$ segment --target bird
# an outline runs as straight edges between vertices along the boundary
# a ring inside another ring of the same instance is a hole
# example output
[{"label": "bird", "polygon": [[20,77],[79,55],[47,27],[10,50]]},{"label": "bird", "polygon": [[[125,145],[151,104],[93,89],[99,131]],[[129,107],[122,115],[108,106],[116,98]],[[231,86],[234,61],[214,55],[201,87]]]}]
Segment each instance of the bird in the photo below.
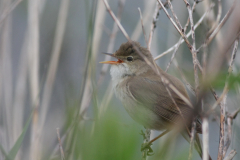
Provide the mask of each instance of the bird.
[{"label": "bird", "polygon": [[[183,83],[177,78],[167,73],[157,66],[148,48],[142,47],[137,41],[128,41],[123,43],[115,53],[104,53],[116,59],[116,61],[105,61],[99,63],[111,64],[110,73],[112,80],[113,89],[117,98],[119,98],[131,118],[148,129],[161,131],[165,130],[164,134],[173,129],[176,128],[180,129],[179,126],[182,128],[180,132],[185,134],[188,133],[188,140],[189,140],[192,123],[195,119],[196,127],[196,136],[195,147],[201,157],[202,157],[202,149],[200,139],[197,134],[202,132],[201,121],[197,118],[193,108],[189,106],[182,97],[185,97],[189,102],[190,99]],[[163,79],[164,77],[173,87],[177,89],[178,93],[168,86]],[[210,155],[208,159],[211,159]]]}]

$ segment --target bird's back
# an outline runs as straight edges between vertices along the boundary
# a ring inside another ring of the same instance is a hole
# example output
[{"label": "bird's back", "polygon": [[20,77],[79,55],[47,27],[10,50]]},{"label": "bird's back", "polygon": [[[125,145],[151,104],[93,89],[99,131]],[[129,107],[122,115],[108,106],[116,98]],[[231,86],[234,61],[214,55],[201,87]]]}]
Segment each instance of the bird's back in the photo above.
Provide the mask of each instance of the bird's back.
[{"label": "bird's back", "polygon": [[[191,123],[193,116],[193,109],[188,106],[176,93],[163,83],[161,77],[154,72],[151,68],[149,71],[135,76],[128,76],[122,84],[123,87],[128,96],[122,100],[126,109],[131,117],[146,127],[152,129],[160,130],[169,128],[178,124],[186,124],[185,126],[191,128]],[[170,84],[175,86],[179,92],[189,100],[189,97],[185,88],[182,82],[174,76],[170,75],[163,71],[159,68],[160,74],[169,80]],[[201,123],[197,122],[197,132],[201,132]],[[177,107],[172,100],[172,97],[177,105]],[[168,88],[169,92],[167,91],[166,87]],[[179,111],[180,108],[181,114]]]}]

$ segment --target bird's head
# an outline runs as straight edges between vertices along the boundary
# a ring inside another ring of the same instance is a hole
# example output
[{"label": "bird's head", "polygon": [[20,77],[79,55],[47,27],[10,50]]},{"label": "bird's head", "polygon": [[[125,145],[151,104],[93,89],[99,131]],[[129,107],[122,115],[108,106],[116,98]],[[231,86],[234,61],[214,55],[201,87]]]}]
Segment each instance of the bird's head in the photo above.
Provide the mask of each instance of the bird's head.
[{"label": "bird's head", "polygon": [[109,53],[104,53],[117,59],[117,61],[109,61],[99,62],[102,63],[111,64],[115,69],[115,67],[120,68],[124,67],[127,69],[125,70],[130,70],[131,72],[135,72],[138,70],[139,70],[147,64],[144,59],[143,57],[146,57],[152,64],[153,60],[152,55],[148,49],[141,46],[138,42],[132,41],[131,42],[127,42],[122,44],[118,50],[114,53],[113,54]]}]

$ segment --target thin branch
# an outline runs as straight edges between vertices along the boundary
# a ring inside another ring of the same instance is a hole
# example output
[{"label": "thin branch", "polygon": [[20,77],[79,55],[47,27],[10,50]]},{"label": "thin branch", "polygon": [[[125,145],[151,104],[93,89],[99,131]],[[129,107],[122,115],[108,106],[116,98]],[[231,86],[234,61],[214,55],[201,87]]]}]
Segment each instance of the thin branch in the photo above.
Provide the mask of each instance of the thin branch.
[{"label": "thin branch", "polygon": [[62,44],[64,36],[66,23],[68,12],[69,0],[62,0],[59,11],[58,19],[57,23],[56,27],[57,26],[54,39],[54,44],[52,50],[52,54],[48,70],[46,80],[44,85],[42,103],[41,108],[40,123],[40,127],[39,131],[42,132],[43,127],[46,120],[46,117],[49,106],[50,100],[51,100],[53,85],[55,81],[55,76],[57,71]]},{"label": "thin branch", "polygon": [[61,160],[64,160],[65,158],[63,149],[61,140],[59,130],[59,128],[56,128],[57,131],[57,135],[59,143],[59,147],[61,155]]},{"label": "thin branch", "polygon": [[[211,6],[209,8],[202,16],[195,25],[194,27],[195,31],[196,29],[203,21],[206,16],[209,12],[214,6],[214,4],[211,4]],[[169,53],[175,49],[177,47],[178,43],[178,41],[176,44],[171,47],[167,50],[162,53],[158,56],[153,59],[156,60]],[[186,36],[187,37],[189,37],[191,35],[191,31],[189,31]],[[182,37],[181,41],[181,45],[184,41],[184,40]],[[185,28],[184,31],[186,30]]]},{"label": "thin branch", "polygon": [[230,16],[235,7],[236,1],[237,0],[234,0],[233,4],[224,17],[216,28],[212,33],[207,39],[205,43],[208,45],[213,39],[217,34],[219,31],[223,26]]},{"label": "thin branch", "polygon": [[109,106],[110,101],[113,95],[112,84],[113,83],[109,83],[108,87],[107,88],[101,103],[99,106],[100,106],[99,109],[100,107],[99,112],[99,117],[100,119],[103,115],[104,117],[104,112],[106,111],[108,106]]},{"label": "thin branch", "polygon": [[[105,15],[106,13],[104,8],[105,8],[104,4],[100,1],[95,1],[92,5],[90,20],[89,22],[89,26],[92,27],[92,32],[93,34],[90,33],[88,37],[89,37],[88,45],[87,50],[87,54],[92,55],[90,56],[86,56],[87,58],[86,57],[85,73],[84,86],[82,92],[80,108],[79,113],[80,113],[79,117],[82,119],[83,118],[85,113],[89,107],[92,97],[96,99],[96,91],[95,86],[94,88],[95,83],[92,84],[93,74],[91,73],[95,72],[95,66],[92,65],[95,64],[95,63],[97,55],[96,53],[98,52],[102,34],[99,27],[101,25],[107,32],[109,36],[109,39],[108,52],[112,52],[114,47],[115,39],[118,29],[116,25],[117,24],[114,24],[113,31],[111,31],[103,24],[101,23],[104,21]],[[101,86],[109,66],[110,65],[103,64],[101,70],[100,75],[98,79],[97,86]],[[119,0],[118,2],[119,8],[119,12],[117,13],[122,13],[123,4],[125,0]],[[105,56],[105,61],[109,61],[110,57],[109,56]],[[95,106],[94,109],[98,109]],[[95,103],[96,105],[96,101],[94,101]]]},{"label": "thin branch", "polygon": [[[149,51],[151,47],[151,44],[153,36],[154,31],[156,27],[157,20],[158,20],[160,8],[161,10],[162,8],[157,2],[156,7],[153,15],[153,19],[151,25],[151,29],[149,35],[148,43],[148,47]],[[168,4],[166,1],[164,4],[165,8]]]},{"label": "thin branch", "polygon": [[231,119],[235,119],[238,114],[239,112],[240,114],[240,108],[236,110],[236,111],[229,115],[227,116],[230,117]]},{"label": "thin branch", "polygon": [[193,108],[193,106],[189,100],[183,95],[179,92],[177,88],[170,83],[169,80],[162,75],[159,76],[162,76],[163,80],[164,78],[164,83],[178,95],[189,107]]},{"label": "thin branch", "polygon": [[[194,67],[195,68],[194,71],[195,71],[195,78],[196,86],[194,87],[198,88],[198,75],[196,74],[197,70],[197,69],[196,65],[197,67],[198,60],[197,60],[195,47],[192,46],[188,40],[184,32],[184,30],[180,30],[179,28],[173,20],[160,0],[157,0],[163,9],[167,16],[170,20],[176,29],[183,38],[189,49],[191,53],[192,54]],[[194,29],[193,25],[192,28],[193,29]],[[191,19],[190,20],[191,22]]]},{"label": "thin branch", "polygon": [[186,5],[188,10],[191,27],[192,39],[193,42],[192,47],[193,48],[190,48],[192,54],[194,69],[195,85],[195,90],[197,99],[198,99],[199,89],[199,85],[198,70],[197,60],[196,49],[195,34],[194,24],[193,19],[193,14],[192,16],[193,10],[192,11],[191,7],[188,1],[186,0],[183,1],[187,4]]},{"label": "thin branch", "polygon": [[130,41],[130,37],[129,36],[123,27],[120,22],[110,8],[110,7],[107,1],[105,0],[103,0],[104,3],[107,9],[107,11],[108,11],[110,15],[113,19],[121,31],[127,39],[128,40]]},{"label": "thin branch", "polygon": [[192,50],[192,46],[188,40],[185,34],[184,35],[184,31],[179,28],[173,20],[172,18],[166,9],[163,4],[160,0],[156,0],[158,1],[160,5],[163,9],[167,16],[169,18],[173,25],[179,33],[183,38],[185,41],[185,42],[190,50],[191,52]]},{"label": "thin branch", "polygon": [[158,136],[151,140],[150,143],[152,143],[163,136],[171,130],[166,129],[168,130],[166,130],[163,132]]},{"label": "thin branch", "polygon": [[[174,98],[173,98],[171,93],[166,85],[166,83],[163,78],[161,78],[166,89],[172,101],[177,109],[179,113],[181,118],[182,118],[183,122],[186,122],[186,120],[182,113],[182,112],[176,102]],[[190,135],[190,132],[186,123],[184,123],[184,129],[185,127],[187,131]]]},{"label": "thin branch", "polygon": [[223,156],[224,158],[226,154],[231,142],[232,128],[232,120],[228,115],[227,120],[227,126],[228,130],[225,143],[223,151]]},{"label": "thin branch", "polygon": [[188,83],[183,73],[182,72],[182,71],[179,67],[177,60],[175,58],[174,63],[174,64],[177,68],[182,78],[182,79],[186,86],[193,95],[196,96],[194,89],[195,88],[191,86],[190,83]]},{"label": "thin branch", "polygon": [[222,5],[221,0],[218,0],[218,11],[217,18],[216,22],[219,23],[220,20],[222,15]]},{"label": "thin branch", "polygon": [[[180,29],[184,31],[184,35],[186,30],[186,29],[189,24],[190,18],[188,18],[187,23],[186,23],[184,28],[182,28],[182,27],[177,17],[177,16],[174,11],[171,3],[170,0],[168,0],[168,4],[175,19],[175,20],[177,23]],[[180,37],[179,42],[178,40],[177,46],[174,51],[171,58],[170,62],[169,62],[165,71],[166,73],[168,70],[168,69],[170,66],[174,58],[179,47],[181,43],[182,37]],[[192,9],[194,9],[196,5],[194,5],[194,8]],[[196,1],[193,3],[196,4]]]},{"label": "thin branch", "polygon": [[[155,6],[156,2],[154,1],[143,1],[144,3],[144,10],[141,11],[143,11],[142,15],[145,23],[144,22],[145,26],[147,23],[147,25],[151,23],[150,21],[153,21],[149,19],[153,18],[152,17],[152,13],[154,12],[154,9],[156,5]],[[140,37],[142,35],[141,22],[140,20],[139,20],[136,25],[132,33],[131,34],[131,39],[133,39],[137,41]],[[153,9],[153,12],[150,11],[152,11]]]},{"label": "thin branch", "polygon": [[[188,17],[187,21],[183,29],[184,29],[184,33],[186,33],[187,28],[190,22],[190,18]],[[198,2],[198,1],[195,0],[192,8],[193,12],[194,12],[196,6]],[[195,28],[196,24],[194,27],[196,30],[196,26]],[[211,3],[211,5],[212,5],[212,4]],[[197,21],[197,23],[198,23],[198,22]],[[191,30],[190,29],[190,31],[191,31]],[[187,37],[188,37],[188,36],[187,35]]]},{"label": "thin branch", "polygon": [[[114,46],[116,38],[118,31],[118,26],[116,22],[114,21],[115,22],[113,26],[111,33],[110,31],[109,44],[107,49],[107,53],[112,53],[113,51]],[[109,67],[109,65],[105,64],[104,63],[101,69],[99,78],[98,82],[98,86],[100,86],[102,83],[104,79],[104,75],[105,76],[107,71]],[[119,5],[118,9],[117,18],[120,22],[121,19],[122,12],[123,10],[123,6],[125,2],[125,0],[119,0]],[[106,55],[104,61],[109,61],[111,57]]]},{"label": "thin branch", "polygon": [[174,51],[171,57],[171,59],[166,68],[165,72],[167,72],[174,58],[181,43],[182,37],[180,37],[179,42],[178,40],[177,46]]},{"label": "thin branch", "polygon": [[237,153],[235,150],[232,150],[229,154],[224,160],[232,160]]},{"label": "thin branch", "polygon": [[159,15],[159,10],[160,8],[158,3],[157,2],[155,9],[152,22],[151,25],[151,29],[149,35],[148,44],[147,42],[148,46],[147,44],[149,51],[150,49],[152,40],[154,31],[156,27],[156,25]]},{"label": "thin branch", "polygon": [[232,135],[232,127],[233,119],[235,119],[237,115],[240,111],[240,108],[238,109],[234,112],[232,114],[228,114],[227,117],[227,122],[228,130],[226,138],[226,141],[223,152],[223,156],[224,158],[226,154],[229,147],[231,143]]},{"label": "thin branch", "polygon": [[224,141],[225,129],[225,117],[226,103],[227,93],[229,89],[229,83],[228,85],[229,78],[232,72],[232,67],[234,59],[235,59],[238,46],[239,36],[235,41],[233,50],[232,54],[228,71],[228,75],[229,74],[226,80],[226,81],[223,93],[220,97],[219,100],[222,96],[223,101],[220,101],[221,112],[220,119],[220,135],[218,155],[218,160],[222,160],[223,158]]},{"label": "thin branch", "polygon": [[[189,17],[188,19],[183,29],[184,29],[184,33],[186,34],[187,27],[189,26],[190,21]],[[189,33],[190,33],[189,36],[187,33],[187,37],[189,37],[190,36],[191,32],[191,29]],[[196,23],[194,27],[196,30]],[[200,17],[200,19],[201,19],[201,18]]]},{"label": "thin branch", "polygon": [[170,9],[177,24],[181,31],[183,31],[183,29],[180,22],[179,21],[176,14],[175,13],[173,9],[173,7],[170,1],[171,0],[167,0],[168,4],[168,5]]},{"label": "thin branch", "polygon": [[[143,33],[146,45],[148,45],[148,43],[146,33],[144,28],[142,16],[141,10],[142,9],[138,8],[140,16],[142,28]],[[150,49],[149,46],[148,48]]]},{"label": "thin branch", "polygon": [[[233,50],[231,58],[229,67],[228,72],[228,74],[227,81],[229,77],[232,72],[232,66],[235,59],[238,46],[238,44],[240,36],[235,40],[235,41]],[[225,86],[223,92],[216,102],[214,103],[210,110],[215,110],[215,109],[219,103],[223,100],[224,96],[227,94],[228,90],[228,83],[226,80]]]},{"label": "thin branch", "polygon": [[215,30],[218,25],[221,18],[222,12],[222,5],[221,0],[218,0],[218,12],[216,22],[215,20],[214,24],[208,32],[207,35],[208,38],[211,33],[212,35],[213,30]]}]

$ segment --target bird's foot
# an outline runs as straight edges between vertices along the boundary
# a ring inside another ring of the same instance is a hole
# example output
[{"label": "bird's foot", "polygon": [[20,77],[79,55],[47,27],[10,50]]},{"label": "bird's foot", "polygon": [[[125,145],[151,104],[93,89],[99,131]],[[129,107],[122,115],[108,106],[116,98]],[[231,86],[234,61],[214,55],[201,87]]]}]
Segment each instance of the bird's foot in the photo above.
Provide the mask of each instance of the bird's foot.
[{"label": "bird's foot", "polygon": [[141,147],[141,149],[142,153],[145,149],[147,152],[147,156],[151,156],[155,153],[153,153],[153,149],[151,147],[152,143],[150,142],[145,142],[147,143],[143,143]]}]

